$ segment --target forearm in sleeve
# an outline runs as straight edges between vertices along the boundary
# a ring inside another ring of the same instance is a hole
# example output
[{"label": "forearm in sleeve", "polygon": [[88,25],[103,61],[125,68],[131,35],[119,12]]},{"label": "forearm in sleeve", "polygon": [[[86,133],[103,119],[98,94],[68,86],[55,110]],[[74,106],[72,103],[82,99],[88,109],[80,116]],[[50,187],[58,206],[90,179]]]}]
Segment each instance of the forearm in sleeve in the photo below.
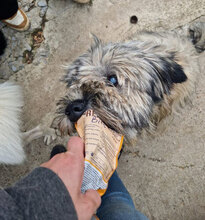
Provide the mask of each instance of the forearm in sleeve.
[{"label": "forearm in sleeve", "polygon": [[12,187],[0,191],[0,219],[13,220],[19,219],[32,220],[65,220],[77,220],[77,215],[71,198],[65,186],[59,177],[53,172],[47,168],[39,167],[34,170],[27,176],[23,179],[18,182]]}]

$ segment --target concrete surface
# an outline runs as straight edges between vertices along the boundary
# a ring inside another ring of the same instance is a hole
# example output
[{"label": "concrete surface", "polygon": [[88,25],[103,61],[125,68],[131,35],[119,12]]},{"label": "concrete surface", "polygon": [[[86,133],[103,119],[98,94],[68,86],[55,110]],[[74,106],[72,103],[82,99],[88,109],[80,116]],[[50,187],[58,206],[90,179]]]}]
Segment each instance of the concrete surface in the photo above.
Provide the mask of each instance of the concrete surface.
[{"label": "concrete surface", "polygon": [[[8,39],[8,48],[0,63],[0,81],[11,79],[16,81],[24,88],[25,104],[23,119],[23,129],[29,129],[42,122],[50,125],[54,114],[56,102],[63,94],[64,86],[59,81],[64,72],[60,65],[69,63],[89,47],[91,40],[91,32],[106,42],[111,41],[119,41],[125,39],[135,32],[143,29],[150,30],[172,30],[188,24],[193,21],[204,19],[205,11],[205,1],[199,0],[93,0],[92,4],[80,5],[68,0],[20,0],[20,4],[27,13],[31,21],[31,27],[29,31],[21,33],[13,31],[1,24],[2,29]],[[166,130],[159,132],[154,136],[142,137],[136,147],[131,149],[127,148],[120,159],[118,171],[121,177],[131,194],[138,210],[144,213],[152,220],[200,220],[205,219],[205,155],[204,151],[205,147],[204,141],[205,137],[205,101],[204,97],[205,91],[205,69],[204,65],[205,55],[201,53],[200,60],[202,70],[193,100],[192,105],[187,105],[180,114],[175,116],[167,121]],[[48,147],[43,144],[43,138],[32,142],[27,148],[26,146],[27,160],[22,166],[0,166],[0,186],[4,187],[11,184],[49,158],[49,154],[55,143]],[[133,14],[138,17],[138,24],[130,24],[130,18]],[[67,138],[63,140],[58,139],[56,143],[65,142]]]}]

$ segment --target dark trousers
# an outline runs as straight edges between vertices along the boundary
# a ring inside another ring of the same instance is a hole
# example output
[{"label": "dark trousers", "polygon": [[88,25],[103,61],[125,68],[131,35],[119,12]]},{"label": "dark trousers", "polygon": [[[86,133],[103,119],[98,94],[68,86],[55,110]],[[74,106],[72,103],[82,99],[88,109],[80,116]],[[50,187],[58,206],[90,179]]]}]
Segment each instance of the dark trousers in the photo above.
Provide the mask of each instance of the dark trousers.
[{"label": "dark trousers", "polygon": [[2,20],[7,19],[11,17],[17,12],[18,8],[18,4],[17,0],[0,0],[0,20]]},{"label": "dark trousers", "polygon": [[101,205],[97,211],[97,216],[98,216],[100,220],[148,220],[148,218],[140,212],[136,210],[134,204],[130,195],[123,183],[119,177],[116,170],[110,179],[108,184],[108,188],[105,194],[105,195],[102,196],[102,200]]}]

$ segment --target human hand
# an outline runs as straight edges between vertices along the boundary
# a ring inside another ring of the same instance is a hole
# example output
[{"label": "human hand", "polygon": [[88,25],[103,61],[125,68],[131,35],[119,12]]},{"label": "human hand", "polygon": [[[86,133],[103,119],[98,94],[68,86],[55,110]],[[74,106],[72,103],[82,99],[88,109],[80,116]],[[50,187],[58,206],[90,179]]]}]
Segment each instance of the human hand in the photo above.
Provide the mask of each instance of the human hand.
[{"label": "human hand", "polygon": [[84,169],[84,145],[82,139],[78,137],[72,137],[68,142],[67,148],[68,150],[67,152],[58,154],[51,159],[47,162],[42,164],[41,166],[50,169],[58,175],[64,183],[70,194],[76,210],[77,214],[79,220],[90,220],[93,215],[99,206],[101,202],[101,198],[97,191],[93,190],[87,190],[84,195],[81,192],[81,187],[83,179]]}]

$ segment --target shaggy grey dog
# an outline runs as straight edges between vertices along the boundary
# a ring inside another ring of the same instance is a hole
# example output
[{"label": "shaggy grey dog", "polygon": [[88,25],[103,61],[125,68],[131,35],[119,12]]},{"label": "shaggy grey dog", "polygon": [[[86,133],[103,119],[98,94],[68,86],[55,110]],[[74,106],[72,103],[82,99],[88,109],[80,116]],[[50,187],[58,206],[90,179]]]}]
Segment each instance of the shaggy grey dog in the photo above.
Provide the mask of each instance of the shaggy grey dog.
[{"label": "shaggy grey dog", "polygon": [[[92,108],[95,112],[107,126],[116,131],[125,135],[125,138],[131,142],[144,130],[154,127],[166,116],[170,114],[187,100],[195,89],[196,78],[199,72],[199,68],[197,60],[197,53],[194,47],[193,42],[197,47],[197,43],[204,41],[204,23],[198,23],[193,25],[189,29],[191,40],[186,37],[180,36],[175,33],[149,33],[145,32],[133,37],[130,41],[118,43],[112,43],[104,44],[94,36],[94,42],[90,49],[78,58],[70,65],[66,66],[67,72],[63,79],[67,86],[67,94],[58,102],[58,114],[53,123],[53,127],[57,127],[62,133],[71,135],[75,131],[74,124],[87,109]],[[205,46],[200,45],[201,51]]]}]

